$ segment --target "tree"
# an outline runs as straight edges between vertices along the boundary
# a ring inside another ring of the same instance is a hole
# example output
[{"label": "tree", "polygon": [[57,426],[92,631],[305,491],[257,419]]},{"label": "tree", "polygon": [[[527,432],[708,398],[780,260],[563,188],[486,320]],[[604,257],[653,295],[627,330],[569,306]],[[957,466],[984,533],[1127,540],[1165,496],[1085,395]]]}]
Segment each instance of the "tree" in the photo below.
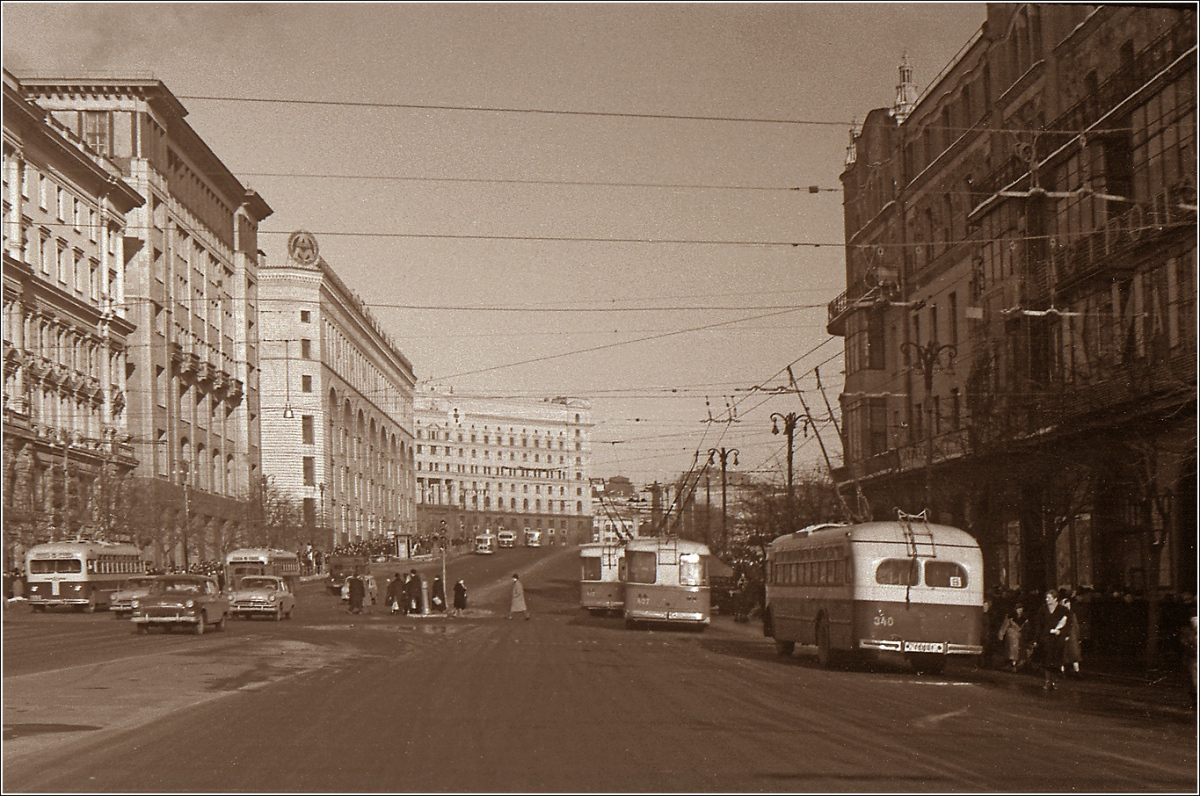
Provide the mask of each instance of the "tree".
[{"label": "tree", "polygon": [[275,484],[273,478],[260,476],[251,485],[250,496],[246,504],[246,520],[244,524],[248,531],[249,543],[258,546],[285,549],[298,549],[304,542],[305,530],[302,505]]}]

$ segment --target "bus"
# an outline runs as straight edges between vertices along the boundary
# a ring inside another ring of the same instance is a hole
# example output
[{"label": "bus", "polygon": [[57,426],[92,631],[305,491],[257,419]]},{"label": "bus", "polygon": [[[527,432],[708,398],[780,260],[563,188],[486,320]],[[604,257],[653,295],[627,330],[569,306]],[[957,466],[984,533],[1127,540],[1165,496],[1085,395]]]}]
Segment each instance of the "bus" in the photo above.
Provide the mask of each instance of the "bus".
[{"label": "bus", "polygon": [[489,533],[480,534],[475,537],[474,551],[476,554],[489,555],[494,554],[497,548],[497,537],[489,532]]},{"label": "bus", "polygon": [[295,553],[274,548],[241,548],[227,554],[225,565],[225,586],[227,590],[237,589],[242,577],[252,575],[281,577],[290,591],[294,593],[299,583],[301,568],[299,556]]},{"label": "bus", "polygon": [[542,534],[542,530],[525,528],[524,531],[524,546],[532,548],[541,546]]},{"label": "bus", "polygon": [[624,550],[625,573],[623,614],[627,628],[634,628],[644,623],[667,623],[703,630],[711,621],[708,563],[711,552],[705,544],[672,537],[634,538],[626,543]]},{"label": "bus", "polygon": [[354,574],[365,576],[370,574],[370,562],[368,556],[352,555],[331,555],[326,558],[326,564],[328,571],[326,582],[327,589],[331,594],[340,596],[345,582],[349,575]]},{"label": "bus", "polygon": [[514,548],[516,541],[516,532],[509,530],[502,529],[501,528],[497,534],[498,544],[500,548]]},{"label": "bus", "polygon": [[146,574],[146,563],[139,548],[134,545],[93,541],[62,541],[36,545],[28,550],[25,559],[25,570],[27,574],[27,597],[33,611],[40,612],[49,607],[68,605],[92,614],[97,608],[109,608],[112,593],[123,588],[128,579]]},{"label": "bus", "polygon": [[589,543],[581,546],[580,554],[581,570],[581,606],[593,615],[604,615],[611,612],[622,613],[624,604],[625,558],[623,546],[600,543]]},{"label": "bus", "polygon": [[789,656],[797,643],[816,646],[820,665],[829,667],[836,657],[900,653],[919,671],[941,673],[949,657],[982,655],[983,593],[983,567],[980,546],[970,534],[954,527],[928,523],[923,515],[900,514],[896,521],[813,526],[773,540],[767,551],[764,635],[774,638],[779,655]]}]

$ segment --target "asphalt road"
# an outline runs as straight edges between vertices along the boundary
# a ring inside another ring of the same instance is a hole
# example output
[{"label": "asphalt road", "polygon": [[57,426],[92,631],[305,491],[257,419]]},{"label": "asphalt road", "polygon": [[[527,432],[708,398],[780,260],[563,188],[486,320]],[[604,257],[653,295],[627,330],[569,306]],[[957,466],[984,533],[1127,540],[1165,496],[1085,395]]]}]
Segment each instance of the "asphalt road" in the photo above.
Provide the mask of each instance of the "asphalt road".
[{"label": "asphalt road", "polygon": [[[231,621],[224,633],[135,635],[130,625],[106,615],[38,614],[10,607],[4,615],[4,792],[340,792],[373,791],[501,792],[992,791],[1196,791],[1195,714],[1155,710],[1066,684],[1046,695],[1029,678],[982,677],[960,664],[941,677],[917,676],[901,665],[822,671],[809,650],[781,660],[757,627],[718,617],[705,633],[625,629],[621,619],[590,617],[578,608],[577,549],[508,550],[450,561],[448,580],[466,579],[472,606],[465,618],[392,616],[381,604],[368,614],[352,616],[316,583],[302,586],[293,621]],[[511,572],[521,571],[533,619],[506,618]],[[380,588],[399,565],[376,565]],[[427,577],[441,566],[421,565]]]}]

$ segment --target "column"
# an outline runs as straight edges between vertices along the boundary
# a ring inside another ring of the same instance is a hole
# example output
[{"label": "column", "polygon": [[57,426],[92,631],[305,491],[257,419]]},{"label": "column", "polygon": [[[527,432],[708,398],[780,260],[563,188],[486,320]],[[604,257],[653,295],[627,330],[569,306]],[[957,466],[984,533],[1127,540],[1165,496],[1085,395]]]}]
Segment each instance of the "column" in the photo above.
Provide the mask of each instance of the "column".
[{"label": "column", "polygon": [[24,239],[22,221],[23,215],[22,192],[22,180],[24,172],[24,160],[23,151],[18,148],[11,153],[7,164],[9,171],[9,189],[10,217],[5,219],[7,226],[7,245],[8,253],[17,261],[24,262]]}]

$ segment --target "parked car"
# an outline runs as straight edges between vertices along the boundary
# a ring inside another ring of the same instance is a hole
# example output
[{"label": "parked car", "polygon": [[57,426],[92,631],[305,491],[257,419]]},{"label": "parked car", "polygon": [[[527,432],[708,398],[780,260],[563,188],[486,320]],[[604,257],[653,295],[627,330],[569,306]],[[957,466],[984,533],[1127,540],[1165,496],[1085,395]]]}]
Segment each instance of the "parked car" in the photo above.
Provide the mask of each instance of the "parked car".
[{"label": "parked car", "polygon": [[148,593],[155,579],[152,575],[130,577],[122,588],[112,593],[110,600],[110,611],[119,619],[128,618],[132,613],[132,604],[134,600],[145,597]]},{"label": "parked car", "polygon": [[[374,575],[359,575],[366,583],[364,602],[364,606],[368,606],[376,604],[377,600],[377,585]],[[341,600],[348,603],[349,599],[349,579],[343,585],[341,591]]]},{"label": "parked car", "polygon": [[150,627],[161,627],[167,632],[178,626],[190,627],[196,635],[202,634],[208,625],[212,625],[218,630],[223,630],[231,606],[228,597],[222,593],[215,578],[197,574],[158,575],[146,596],[133,600],[131,621],[135,623],[138,633],[146,633]]},{"label": "parked car", "polygon": [[229,595],[231,615],[247,619],[253,616],[266,616],[278,621],[284,618],[290,618],[295,604],[295,598],[283,578],[276,576],[243,576]]}]

